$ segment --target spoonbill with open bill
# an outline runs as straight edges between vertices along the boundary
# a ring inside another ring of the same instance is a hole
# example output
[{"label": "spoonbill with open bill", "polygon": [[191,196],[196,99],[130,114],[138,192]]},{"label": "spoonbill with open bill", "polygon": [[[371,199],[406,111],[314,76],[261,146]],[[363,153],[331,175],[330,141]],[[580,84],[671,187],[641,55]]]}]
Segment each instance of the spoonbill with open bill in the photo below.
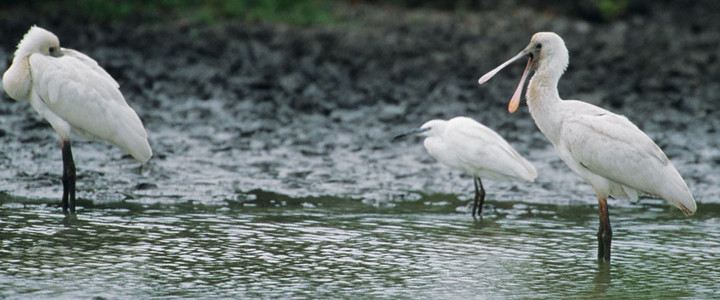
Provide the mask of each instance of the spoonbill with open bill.
[{"label": "spoonbill with open bill", "polygon": [[482,184],[481,177],[496,180],[517,180],[534,181],[537,173],[533,165],[525,159],[516,151],[499,135],[491,129],[468,117],[456,117],[447,121],[439,119],[428,121],[419,128],[395,137],[395,140],[414,134],[425,136],[424,145],[429,154],[442,163],[450,167],[467,173],[473,176],[475,191],[475,196],[473,205],[472,216],[481,215],[485,197],[485,191]]},{"label": "spoonbill with open bill", "polygon": [[119,84],[89,56],[71,49],[61,48],[58,38],[52,33],[34,25],[25,35],[18,45],[12,64],[3,76],[3,86],[9,97],[19,101],[29,101],[31,106],[54,128],[60,137],[63,161],[63,185],[62,208],[65,213],[69,208],[71,213],[75,213],[75,167],[69,138],[71,133],[90,140],[104,140],[119,147],[142,163],[148,161],[153,153],[147,140],[148,136],[141,121],[135,112],[126,102],[119,90]]},{"label": "spoonbill with open bill", "polygon": [[569,62],[568,51],[561,37],[551,32],[540,32],[533,36],[529,45],[517,55],[481,77],[478,81],[482,85],[509,64],[524,57],[529,58],[521,80],[509,104],[511,114],[517,109],[524,82],[530,70],[535,72],[527,88],[526,97],[530,113],[539,129],[555,147],[559,156],[572,170],[593,187],[598,199],[600,223],[598,235],[598,260],[609,262],[612,236],[607,204],[607,196],[636,200],[639,194],[649,194],[666,200],[678,208],[686,215],[692,215],[696,210],[696,203],[686,183],[661,149],[643,132],[625,117],[582,101],[561,99],[558,94],[557,85]]}]

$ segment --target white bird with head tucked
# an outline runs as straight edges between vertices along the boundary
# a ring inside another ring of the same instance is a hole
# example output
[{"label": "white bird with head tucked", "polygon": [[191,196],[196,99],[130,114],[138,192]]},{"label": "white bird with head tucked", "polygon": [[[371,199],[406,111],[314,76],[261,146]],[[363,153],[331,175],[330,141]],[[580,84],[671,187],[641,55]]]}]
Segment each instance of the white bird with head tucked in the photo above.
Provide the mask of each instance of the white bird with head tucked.
[{"label": "white bird with head tucked", "polygon": [[28,101],[37,112],[48,121],[60,136],[63,160],[63,191],[62,204],[63,212],[67,212],[69,206],[70,212],[75,214],[75,167],[69,139],[71,133],[89,140],[104,140],[119,147],[142,163],[148,161],[153,153],[147,140],[148,136],[141,121],[135,112],[126,102],[119,89],[119,84],[89,56],[74,50],[60,47],[59,39],[52,33],[34,25],[25,35],[18,45],[12,64],[3,76],[3,86],[9,97],[19,101]]},{"label": "white bird with head tucked", "polygon": [[471,175],[474,179],[475,195],[472,213],[473,217],[481,215],[485,197],[485,191],[482,184],[481,178],[505,181],[510,180],[521,180],[533,182],[538,174],[533,165],[525,159],[516,151],[499,135],[489,128],[470,118],[464,117],[456,117],[447,121],[439,119],[428,121],[419,128],[395,137],[396,140],[412,134],[417,134],[425,136],[424,145],[429,154],[443,164]]},{"label": "white bird with head tucked", "polygon": [[649,194],[666,200],[678,208],[686,215],[692,215],[696,210],[696,203],[686,183],[662,150],[643,132],[625,117],[582,101],[561,99],[558,94],[557,85],[569,62],[568,51],[561,37],[551,32],[540,32],[533,36],[529,45],[517,55],[481,77],[478,82],[482,84],[512,62],[527,56],[529,59],[521,80],[509,104],[509,112],[514,112],[518,106],[523,85],[529,71],[535,71],[529,83],[526,95],[529,111],[539,129],[555,147],[559,156],[572,170],[593,187],[598,199],[600,223],[598,235],[598,261],[609,262],[612,236],[607,204],[607,196],[636,200],[639,194]]}]

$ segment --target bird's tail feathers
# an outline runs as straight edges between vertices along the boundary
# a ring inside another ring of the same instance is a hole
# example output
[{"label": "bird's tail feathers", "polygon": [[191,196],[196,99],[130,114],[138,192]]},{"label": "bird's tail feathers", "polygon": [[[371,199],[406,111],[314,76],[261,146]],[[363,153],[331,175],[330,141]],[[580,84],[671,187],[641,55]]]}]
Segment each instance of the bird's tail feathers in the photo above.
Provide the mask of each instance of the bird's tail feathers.
[{"label": "bird's tail feathers", "polygon": [[147,162],[152,156],[152,150],[148,141],[148,135],[142,123],[137,115],[132,110],[132,118],[127,118],[130,114],[126,115],[126,118],[118,118],[118,127],[123,129],[118,130],[118,135],[113,143],[142,163]]},{"label": "bird's tail feathers", "polygon": [[128,147],[128,148],[123,147],[123,151],[124,150],[136,159],[143,164],[147,162],[153,155],[152,150],[147,139],[137,140],[133,141],[133,145],[131,145],[132,148]]},{"label": "bird's tail feathers", "polygon": [[685,185],[683,189],[679,189],[673,194],[675,194],[665,198],[675,206],[681,210],[685,216],[690,216],[694,214],[697,209],[697,205],[692,195],[686,185]]},{"label": "bird's tail feathers", "polygon": [[524,171],[519,173],[520,177],[524,180],[530,182],[534,182],[537,177],[537,172],[534,166],[530,162],[525,159],[521,157],[520,156],[520,160],[519,160]]},{"label": "bird's tail feathers", "polygon": [[673,180],[669,180],[663,185],[664,191],[660,196],[668,201],[681,210],[686,216],[690,216],[697,210],[697,206],[693,196],[687,184],[674,166],[670,162],[666,167],[670,174],[670,178],[674,178]]}]

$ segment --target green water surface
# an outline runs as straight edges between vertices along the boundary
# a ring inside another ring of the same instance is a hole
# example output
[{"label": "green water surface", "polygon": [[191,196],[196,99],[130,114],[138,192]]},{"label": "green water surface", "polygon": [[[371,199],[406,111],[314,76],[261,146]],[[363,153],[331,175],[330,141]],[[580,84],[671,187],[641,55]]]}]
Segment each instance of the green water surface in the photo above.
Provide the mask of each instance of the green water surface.
[{"label": "green water surface", "polygon": [[328,197],[276,200],[282,196],[266,193],[249,202],[227,202],[221,205],[112,203],[102,206],[88,205],[74,218],[65,217],[53,201],[29,201],[2,195],[0,199],[0,298],[83,298],[132,299],[153,297],[210,298],[359,298],[426,299],[521,298],[703,298],[720,298],[720,204],[700,204],[696,215],[688,218],[661,202],[647,202],[610,209],[614,232],[612,264],[600,266],[596,261],[597,211],[590,205],[548,205],[487,200],[483,220],[474,220],[453,195],[425,195],[421,198],[380,208],[358,200]]}]

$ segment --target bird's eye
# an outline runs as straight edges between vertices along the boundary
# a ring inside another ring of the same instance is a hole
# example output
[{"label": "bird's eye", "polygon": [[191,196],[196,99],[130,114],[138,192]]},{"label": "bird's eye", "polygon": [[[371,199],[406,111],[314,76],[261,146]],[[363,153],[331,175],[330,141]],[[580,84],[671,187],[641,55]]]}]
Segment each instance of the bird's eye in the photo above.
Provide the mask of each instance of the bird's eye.
[{"label": "bird's eye", "polygon": [[61,57],[63,54],[61,48],[57,47],[58,46],[48,47],[48,55],[54,57]]},{"label": "bird's eye", "polygon": [[537,49],[535,50],[541,50],[542,46],[542,44],[538,43],[535,48]]}]

